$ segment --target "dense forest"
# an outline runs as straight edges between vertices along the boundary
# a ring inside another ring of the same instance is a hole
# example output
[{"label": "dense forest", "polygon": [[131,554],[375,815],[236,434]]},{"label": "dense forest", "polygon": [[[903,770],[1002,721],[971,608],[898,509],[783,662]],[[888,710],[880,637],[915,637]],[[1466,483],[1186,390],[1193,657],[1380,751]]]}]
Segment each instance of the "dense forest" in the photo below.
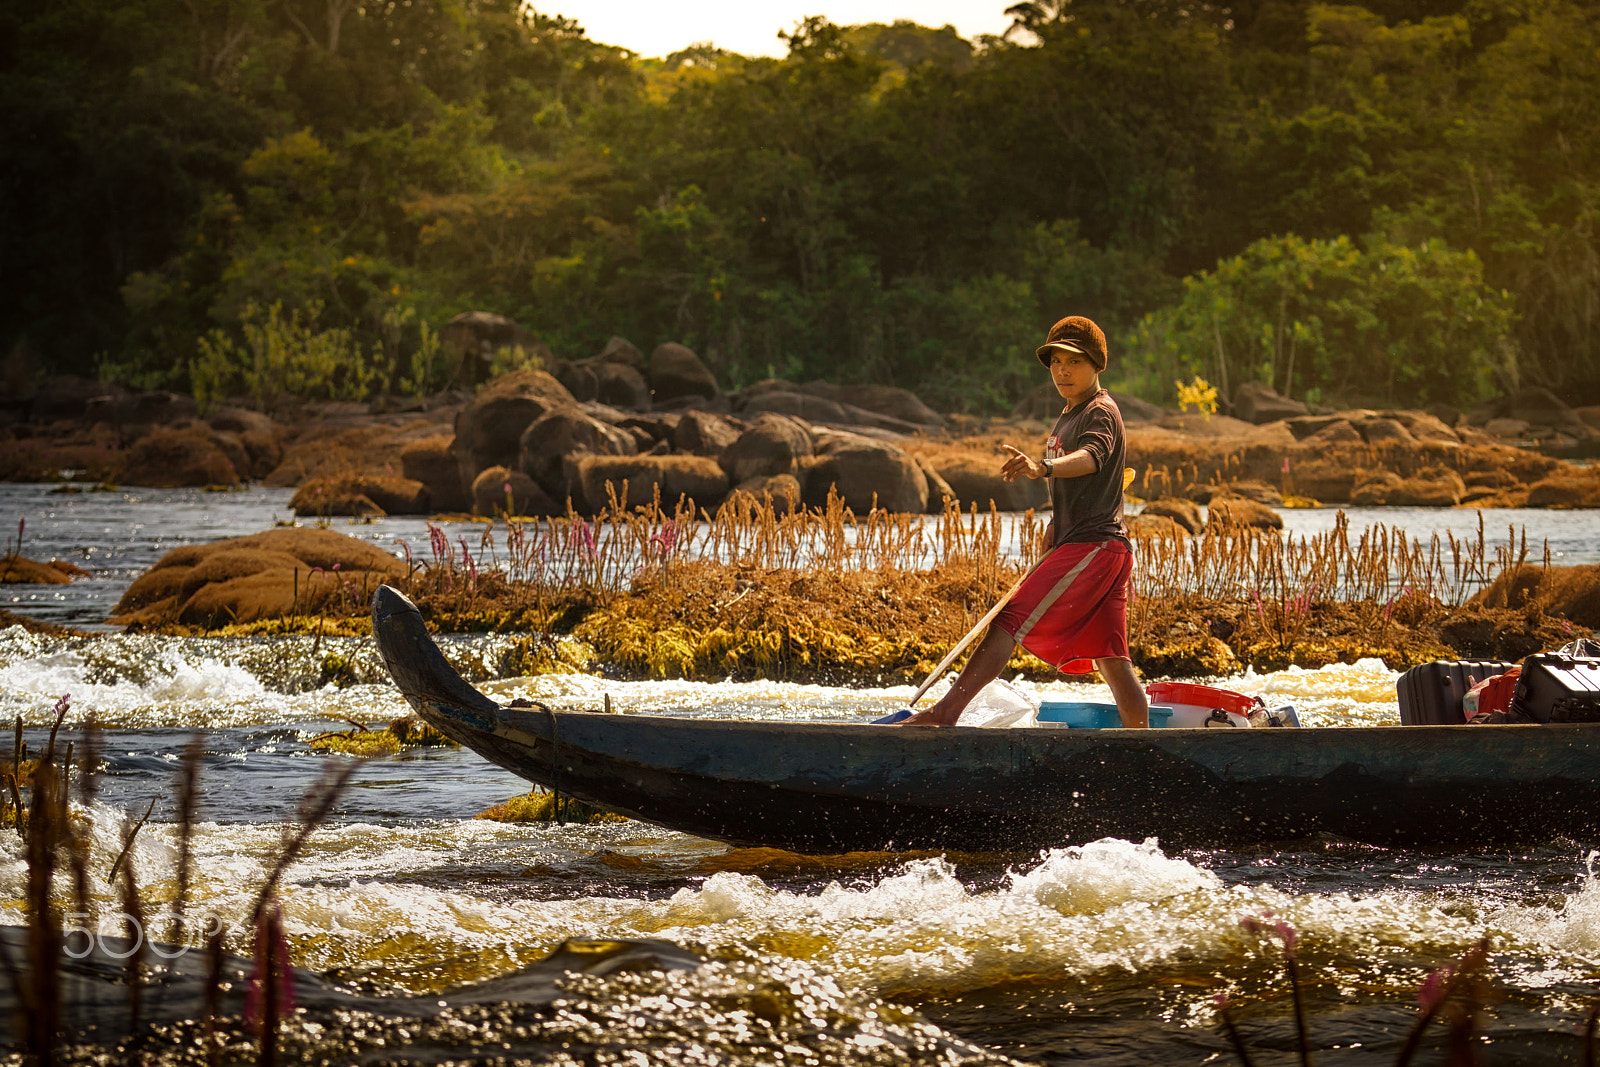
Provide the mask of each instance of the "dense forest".
[{"label": "dense forest", "polygon": [[1600,403],[1600,6],[1566,0],[1370,0],[1362,7],[1280,0],[1036,0],[1009,8],[1010,32],[975,42],[911,23],[841,27],[815,17],[785,31],[785,59],[747,58],[703,46],[657,60],[589,40],[576,23],[505,0],[10,0],[0,12],[0,236],[5,274],[0,346],[32,352],[44,371],[102,375],[149,387],[227,389],[275,344],[315,350],[324,370],[304,383],[329,395],[437,387],[450,374],[435,331],[455,313],[479,308],[515,317],[561,357],[593,356],[616,333],[644,347],[675,339],[694,347],[729,386],[774,376],[904,384],[947,410],[1002,411],[1039,378],[1029,353],[1057,316],[1085,312],[1108,327],[1114,382],[1156,401],[1196,374],[1227,391],[1252,378],[1309,402],[1464,406],[1522,384],[1545,384],[1573,402]]}]

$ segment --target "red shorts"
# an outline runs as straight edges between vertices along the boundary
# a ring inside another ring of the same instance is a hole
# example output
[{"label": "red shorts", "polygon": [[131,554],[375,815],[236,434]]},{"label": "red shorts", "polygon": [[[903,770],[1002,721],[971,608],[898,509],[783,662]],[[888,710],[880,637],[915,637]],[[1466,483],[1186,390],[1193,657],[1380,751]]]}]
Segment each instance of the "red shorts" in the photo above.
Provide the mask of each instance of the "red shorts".
[{"label": "red shorts", "polygon": [[1028,577],[994,622],[1028,651],[1066,674],[1090,674],[1093,659],[1129,657],[1126,620],[1131,586],[1132,553],[1127,545],[1117,539],[1098,543],[1068,543],[1056,547]]}]

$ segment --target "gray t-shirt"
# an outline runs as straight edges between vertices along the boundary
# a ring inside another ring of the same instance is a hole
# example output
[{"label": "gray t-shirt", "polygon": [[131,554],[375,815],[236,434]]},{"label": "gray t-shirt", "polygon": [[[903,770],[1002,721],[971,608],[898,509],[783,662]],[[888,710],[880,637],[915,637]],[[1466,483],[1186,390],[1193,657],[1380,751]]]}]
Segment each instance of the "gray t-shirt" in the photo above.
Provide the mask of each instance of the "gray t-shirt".
[{"label": "gray t-shirt", "polygon": [[1102,542],[1113,538],[1128,542],[1124,520],[1123,473],[1125,462],[1125,433],[1119,408],[1104,388],[1076,407],[1065,409],[1054,425],[1045,450],[1045,459],[1063,456],[1084,448],[1096,461],[1095,473],[1073,478],[1050,478],[1054,523],[1054,544]]}]

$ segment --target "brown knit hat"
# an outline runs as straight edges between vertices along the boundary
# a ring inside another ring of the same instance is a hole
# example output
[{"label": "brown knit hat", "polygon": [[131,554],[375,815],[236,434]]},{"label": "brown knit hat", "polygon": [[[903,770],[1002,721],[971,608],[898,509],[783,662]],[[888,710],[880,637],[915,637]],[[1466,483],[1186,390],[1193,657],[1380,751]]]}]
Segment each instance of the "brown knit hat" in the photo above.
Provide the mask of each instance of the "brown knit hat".
[{"label": "brown knit hat", "polygon": [[1068,351],[1083,355],[1096,365],[1098,371],[1105,371],[1108,357],[1105,337],[1102,331],[1092,320],[1082,316],[1069,316],[1060,320],[1050,329],[1045,344],[1036,350],[1036,356],[1042,364],[1049,367],[1052,350]]}]

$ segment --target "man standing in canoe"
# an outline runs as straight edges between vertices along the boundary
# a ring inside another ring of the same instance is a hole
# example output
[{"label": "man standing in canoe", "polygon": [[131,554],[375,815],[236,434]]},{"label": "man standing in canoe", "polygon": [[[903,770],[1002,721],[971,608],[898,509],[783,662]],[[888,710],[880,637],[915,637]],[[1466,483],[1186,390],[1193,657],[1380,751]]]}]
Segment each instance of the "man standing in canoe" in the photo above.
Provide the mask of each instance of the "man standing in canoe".
[{"label": "man standing in canoe", "polygon": [[1099,327],[1085,316],[1069,316],[1054,324],[1036,355],[1067,404],[1053,426],[1041,461],[1011,447],[1001,473],[1005,480],[1048,478],[1054,514],[1045,534],[1046,555],[1012,595],[944,697],[902,722],[906,725],[953,725],[976,694],[1003,671],[1017,644],[1066,673],[1087,673],[1090,661],[1113,692],[1123,727],[1147,728],[1149,703],[1129,660],[1126,619],[1131,590],[1132,552],[1123,520],[1125,437],[1120,410],[1098,380],[1107,363],[1106,339]]}]

